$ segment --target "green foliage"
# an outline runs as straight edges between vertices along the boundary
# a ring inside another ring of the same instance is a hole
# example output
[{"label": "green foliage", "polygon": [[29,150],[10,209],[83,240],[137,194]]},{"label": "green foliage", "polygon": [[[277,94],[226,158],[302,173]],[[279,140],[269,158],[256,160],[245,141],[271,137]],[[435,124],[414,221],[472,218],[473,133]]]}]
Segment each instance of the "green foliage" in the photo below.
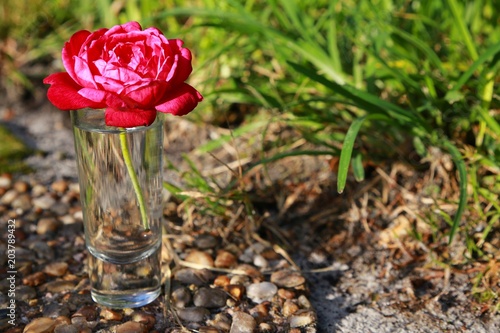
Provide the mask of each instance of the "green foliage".
[{"label": "green foliage", "polygon": [[[4,77],[29,85],[20,68],[25,64],[51,55],[57,59],[63,42],[76,30],[108,26],[136,19],[145,26],[157,25],[171,38],[182,38],[193,51],[195,71],[190,80],[205,95],[205,102],[192,117],[207,120],[215,119],[233,103],[256,105],[269,113],[269,119],[250,118],[232,133],[237,136],[252,132],[265,134],[269,121],[280,120],[294,128],[306,139],[319,147],[317,151],[285,151],[263,147],[261,164],[288,156],[304,154],[325,154],[340,155],[338,188],[341,192],[348,184],[351,169],[356,180],[364,179],[363,161],[404,160],[412,151],[397,156],[397,148],[413,142],[413,150],[421,156],[429,158],[429,147],[438,147],[452,156],[461,186],[457,211],[443,219],[452,221],[448,235],[451,242],[455,233],[474,227],[463,222],[462,214],[469,209],[479,212],[483,203],[496,208],[496,213],[485,216],[492,226],[498,214],[500,160],[500,139],[498,74],[500,69],[500,27],[497,20],[500,13],[495,0],[432,1],[374,0],[319,0],[314,2],[293,0],[223,0],[128,1],[106,0],[60,0],[51,2],[31,0],[26,3],[8,0],[0,7],[1,41],[16,41],[17,48],[1,47]],[[226,135],[202,147],[198,151],[209,152],[232,138]],[[208,185],[195,179],[189,183],[203,192],[209,191]],[[270,142],[271,148],[287,147],[288,142]],[[471,199],[467,194],[468,186],[475,193]]]}]

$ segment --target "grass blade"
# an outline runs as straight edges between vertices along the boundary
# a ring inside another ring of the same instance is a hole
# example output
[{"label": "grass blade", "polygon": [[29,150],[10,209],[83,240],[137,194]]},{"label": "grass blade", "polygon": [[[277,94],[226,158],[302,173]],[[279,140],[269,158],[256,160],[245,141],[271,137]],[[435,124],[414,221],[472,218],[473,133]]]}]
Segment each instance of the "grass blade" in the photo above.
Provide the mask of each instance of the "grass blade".
[{"label": "grass blade", "polygon": [[452,227],[450,232],[448,244],[452,244],[451,243],[457,230],[465,208],[467,203],[467,173],[466,166],[461,154],[455,146],[451,142],[447,141],[443,144],[450,154],[457,168],[459,176],[459,191],[460,189],[458,207],[455,215],[453,221]]},{"label": "grass blade", "polygon": [[352,153],[355,141],[358,133],[366,117],[366,116],[355,119],[354,121],[353,121],[346,134],[340,156],[338,175],[337,185],[337,189],[338,193],[342,193],[344,189],[346,184],[348,171]]}]

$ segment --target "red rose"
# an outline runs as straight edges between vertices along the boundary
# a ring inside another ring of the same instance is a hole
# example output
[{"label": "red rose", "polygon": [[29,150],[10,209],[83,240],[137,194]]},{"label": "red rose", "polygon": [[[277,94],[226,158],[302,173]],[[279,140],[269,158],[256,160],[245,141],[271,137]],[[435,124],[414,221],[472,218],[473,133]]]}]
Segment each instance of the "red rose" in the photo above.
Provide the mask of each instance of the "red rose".
[{"label": "red rose", "polygon": [[182,47],[183,41],[176,39],[167,39],[157,28],[149,28],[143,31],[138,22],[131,22],[108,29],[101,29],[93,33],[83,30],[75,33],[62,49],[62,61],[67,72],[55,73],[44,79],[44,83],[51,85],[48,91],[48,99],[60,110],[72,110],[84,108],[105,108],[105,118],[107,126],[128,127],[149,125],[156,119],[156,111],[171,113],[175,115],[184,115],[192,111],[203,98],[197,90],[184,82],[192,71],[190,50]]}]

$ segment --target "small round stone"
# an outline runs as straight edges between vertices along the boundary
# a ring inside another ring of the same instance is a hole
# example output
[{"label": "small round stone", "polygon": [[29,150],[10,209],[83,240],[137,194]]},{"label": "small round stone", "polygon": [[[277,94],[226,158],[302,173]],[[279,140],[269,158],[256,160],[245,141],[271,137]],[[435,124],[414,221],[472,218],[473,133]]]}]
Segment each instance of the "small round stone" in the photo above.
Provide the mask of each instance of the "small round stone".
[{"label": "small round stone", "polygon": [[183,287],[179,287],[172,292],[171,297],[172,302],[175,307],[180,308],[184,308],[190,304],[192,298],[191,293],[188,288]]},{"label": "small round stone", "polygon": [[19,210],[25,211],[29,210],[31,207],[31,199],[29,195],[24,193],[22,194],[21,194],[14,199],[11,204],[12,208],[17,209],[21,209]]},{"label": "small round stone", "polygon": [[25,285],[18,285],[20,286],[16,286],[16,300],[19,301],[28,301],[32,299],[36,298],[36,290],[33,288],[29,286]]},{"label": "small round stone", "polygon": [[60,179],[62,180],[56,180],[56,181],[52,183],[51,188],[54,192],[61,193],[65,193],[68,188],[68,182],[64,180]]},{"label": "small round stone", "polygon": [[312,307],[311,303],[310,302],[305,295],[300,295],[298,299],[298,305],[303,309],[311,309]]},{"label": "small round stone", "polygon": [[225,306],[227,298],[227,294],[221,289],[209,288],[205,287],[198,289],[193,298],[194,305],[198,307],[213,308],[219,308]]},{"label": "small round stone", "polygon": [[47,194],[43,195],[43,196],[33,199],[33,205],[38,208],[45,210],[50,208],[51,207],[56,203],[56,200],[49,195]]},{"label": "small round stone", "polygon": [[37,234],[42,235],[43,235],[49,232],[55,232],[60,226],[61,224],[62,223],[53,218],[43,218],[38,221],[37,226]]},{"label": "small round stone", "polygon": [[55,262],[49,264],[44,268],[44,272],[51,276],[59,277],[64,275],[67,271],[69,265],[65,262]]},{"label": "small round stone", "polygon": [[295,293],[294,291],[281,288],[278,290],[278,294],[280,298],[287,299],[294,299],[295,297]]},{"label": "small round stone", "polygon": [[231,253],[227,251],[223,250],[219,251],[215,260],[215,267],[220,268],[229,268],[234,266],[237,262],[237,258]]},{"label": "small round stone", "polygon": [[265,282],[256,283],[252,284],[247,287],[247,296],[255,303],[261,303],[265,301],[270,301],[274,296],[277,293],[278,289],[276,285],[270,282],[265,281]]},{"label": "small round stone", "polygon": [[4,193],[0,200],[1,203],[6,205],[10,205],[17,197],[18,196],[18,192],[15,190],[8,190],[8,191]]},{"label": "small round stone", "polygon": [[78,317],[82,317],[86,319],[88,321],[94,321],[96,320],[98,315],[96,306],[92,305],[87,305],[78,309],[72,316],[72,318]]},{"label": "small round stone", "polygon": [[54,332],[55,333],[79,333],[80,331],[80,330],[77,326],[70,324],[68,325],[60,325],[55,327]]},{"label": "small round stone", "polygon": [[272,273],[270,281],[281,287],[290,288],[296,287],[301,285],[305,283],[305,278],[299,273],[295,271],[284,270],[280,270]]},{"label": "small round stone", "polygon": [[181,319],[188,322],[200,322],[204,320],[210,313],[208,309],[200,307],[188,307],[190,308],[185,308],[176,310],[177,314],[179,317]]},{"label": "small round stone", "polygon": [[151,330],[154,326],[156,324],[156,320],[154,316],[151,314],[145,312],[139,311],[137,311],[132,314],[132,320],[135,322],[142,323],[140,324],[144,325],[147,330]]},{"label": "small round stone", "polygon": [[289,316],[294,314],[295,313],[299,310],[299,306],[292,301],[290,300],[286,300],[283,305],[282,309],[282,313],[285,317],[289,317]]},{"label": "small round stone", "polygon": [[226,275],[220,275],[216,277],[214,281],[214,285],[218,287],[225,287],[229,285],[230,284],[230,280],[228,276]]},{"label": "small round stone", "polygon": [[314,312],[307,310],[298,310],[294,315],[290,317],[290,327],[294,328],[307,326],[315,322],[316,321],[316,317],[314,313]]},{"label": "small round stone", "polygon": [[208,234],[201,234],[195,239],[194,244],[197,248],[202,250],[209,249],[216,247],[218,244],[217,238],[215,236]]},{"label": "small round stone", "polygon": [[272,333],[276,332],[276,328],[271,324],[269,323],[263,322],[259,324],[258,328],[258,332],[261,333]]},{"label": "small round stone", "polygon": [[194,250],[189,253],[185,259],[185,261],[198,264],[203,266],[212,267],[214,266],[214,261],[212,257],[207,253],[202,251]]},{"label": "small round stone", "polygon": [[175,280],[185,284],[193,284],[198,286],[206,284],[213,278],[213,274],[207,269],[197,270],[189,268],[185,268],[177,271],[174,276]]},{"label": "small round stone", "polygon": [[19,193],[24,193],[28,191],[29,187],[28,183],[27,183],[23,181],[16,181],[13,186],[14,189]]},{"label": "small round stone", "polygon": [[46,280],[46,276],[45,273],[41,272],[37,272],[23,278],[23,284],[29,286],[33,287],[36,286],[43,284]]},{"label": "small round stone", "polygon": [[243,285],[228,285],[226,288],[226,289],[232,297],[238,301],[240,301],[243,297],[245,295],[246,289]]},{"label": "small round stone", "polygon": [[41,289],[52,293],[62,293],[67,292],[73,290],[75,286],[74,282],[61,280],[56,280],[54,281],[48,282],[41,286]]},{"label": "small round stone", "polygon": [[256,321],[251,315],[244,312],[235,312],[233,315],[233,319],[230,331],[230,333],[253,333],[255,328],[256,328]]},{"label": "small round stone", "polygon": [[140,333],[147,332],[147,330],[145,326],[140,323],[132,321],[129,321],[115,327],[115,332],[118,333]]},{"label": "small round stone", "polygon": [[51,318],[41,317],[42,318],[37,318],[33,320],[25,326],[23,333],[49,333],[53,331],[55,324],[55,320]]},{"label": "small round stone", "polygon": [[123,314],[120,312],[116,311],[112,309],[107,308],[103,308],[100,313],[100,317],[106,320],[113,321],[121,321],[123,317]]},{"label": "small round stone", "polygon": [[201,333],[220,333],[218,329],[214,327],[208,326],[203,326],[198,329],[198,332]]}]

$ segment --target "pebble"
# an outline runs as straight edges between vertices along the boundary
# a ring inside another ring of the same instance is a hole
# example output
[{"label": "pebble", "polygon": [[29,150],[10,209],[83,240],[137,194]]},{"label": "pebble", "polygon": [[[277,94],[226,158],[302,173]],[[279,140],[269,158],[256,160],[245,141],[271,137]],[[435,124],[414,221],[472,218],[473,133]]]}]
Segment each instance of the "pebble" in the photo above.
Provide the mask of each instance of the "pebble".
[{"label": "pebble", "polygon": [[24,327],[23,333],[49,333],[53,331],[55,324],[55,320],[50,318],[42,317],[41,318],[37,318],[33,320]]},{"label": "pebble", "polygon": [[190,304],[192,298],[191,293],[188,288],[182,287],[180,287],[176,289],[171,293],[171,298],[174,306],[178,308],[184,308]]},{"label": "pebble", "polygon": [[272,300],[273,296],[277,293],[278,289],[276,285],[270,282],[265,281],[265,282],[256,283],[252,284],[247,287],[247,295],[253,302],[258,304],[263,302]]},{"label": "pebble", "polygon": [[283,305],[282,309],[282,313],[285,317],[289,317],[289,316],[294,314],[295,313],[299,310],[299,306],[292,301],[290,300],[286,300]]},{"label": "pebble", "polygon": [[214,327],[207,326],[203,326],[199,328],[198,327],[198,332],[201,333],[220,333],[218,329]]},{"label": "pebble", "polygon": [[290,327],[294,328],[307,326],[308,325],[314,323],[316,319],[314,312],[307,310],[298,310],[294,315],[290,317]]},{"label": "pebble", "polygon": [[36,230],[37,234],[42,235],[43,235],[49,232],[55,232],[60,227],[61,223],[54,218],[43,218],[38,221]]},{"label": "pebble", "polygon": [[231,253],[227,251],[223,250],[222,250],[218,252],[218,253],[215,260],[215,267],[220,268],[228,268],[232,267],[237,264],[237,258]]},{"label": "pebble", "polygon": [[301,285],[305,283],[305,278],[299,273],[295,271],[284,270],[280,270],[272,273],[271,278],[271,282],[281,287],[290,288],[296,287]]},{"label": "pebble", "polygon": [[276,332],[276,328],[271,324],[269,323],[263,322],[259,324],[258,328],[258,332],[261,333],[272,333]]},{"label": "pebble", "polygon": [[53,293],[60,293],[67,292],[73,290],[75,286],[74,282],[61,280],[56,280],[44,284],[41,287],[42,290],[47,291]]},{"label": "pebble", "polygon": [[45,273],[41,272],[37,272],[23,278],[22,282],[23,282],[24,285],[30,286],[32,287],[40,285],[46,282],[46,277]]},{"label": "pebble", "polygon": [[65,262],[55,262],[49,264],[44,268],[44,272],[51,276],[60,277],[64,275],[67,271],[69,265]]},{"label": "pebble", "polygon": [[0,176],[0,188],[2,188],[6,189],[11,187],[12,185],[12,179],[10,177],[6,176]]},{"label": "pebble", "polygon": [[194,250],[193,250],[186,256],[185,261],[198,264],[203,266],[212,267],[214,266],[214,261],[212,257],[207,253],[202,251]]},{"label": "pebble", "polygon": [[78,309],[72,316],[72,318],[79,317],[83,317],[87,321],[95,321],[97,318],[97,310],[96,306],[92,305],[87,305]]},{"label": "pebble", "polygon": [[77,326],[70,324],[68,325],[60,325],[55,327],[54,332],[55,333],[79,333],[80,331],[80,330]]},{"label": "pebble", "polygon": [[34,185],[31,191],[32,197],[36,198],[41,196],[47,192],[47,190],[45,186],[39,184],[35,184],[37,185]]},{"label": "pebble", "polygon": [[29,286],[25,285],[19,285],[17,286],[16,287],[16,300],[19,301],[27,301],[35,298],[36,296],[36,290],[33,288]]},{"label": "pebble", "polygon": [[145,312],[139,311],[137,311],[132,314],[132,321],[140,323],[149,331],[150,330],[155,326],[156,322],[156,321],[155,317],[151,314]]},{"label": "pebble", "polygon": [[14,199],[11,204],[12,208],[17,209],[21,209],[19,210],[25,211],[29,210],[32,206],[31,203],[31,199],[29,195],[27,194],[21,194]]},{"label": "pebble", "polygon": [[140,333],[147,332],[147,330],[145,326],[140,323],[132,321],[128,321],[120,325],[117,325],[113,331],[117,333]]},{"label": "pebble", "polygon": [[51,185],[51,188],[54,192],[59,193],[65,193],[68,188],[68,182],[64,180],[60,179],[62,180],[58,180],[54,181]]},{"label": "pebble", "polygon": [[27,183],[23,181],[16,181],[13,186],[14,189],[19,193],[24,193],[28,191],[29,187],[28,183]]},{"label": "pebble", "polygon": [[239,301],[242,299],[246,292],[246,288],[242,285],[229,285],[225,288],[229,293],[235,300]]},{"label": "pebble", "polygon": [[56,200],[49,195],[47,194],[43,195],[43,196],[36,198],[33,199],[33,204],[34,206],[44,210],[48,209],[57,202],[56,201]]},{"label": "pebble", "polygon": [[18,194],[18,192],[17,191],[12,189],[13,190],[9,190],[5,193],[3,195],[0,201],[2,204],[9,205],[17,198]]},{"label": "pebble", "polygon": [[50,207],[50,211],[51,211],[58,216],[62,216],[66,215],[69,211],[70,207],[67,203],[59,202],[57,202]]},{"label": "pebble", "polygon": [[179,317],[181,319],[188,322],[200,322],[204,320],[210,313],[208,309],[199,307],[188,307],[190,308],[185,308],[176,310],[177,314]]},{"label": "pebble", "polygon": [[256,321],[251,315],[244,312],[235,312],[233,315],[233,319],[230,331],[230,333],[252,333],[256,327]]},{"label": "pebble", "polygon": [[226,332],[230,330],[231,326],[231,320],[227,314],[223,313],[217,313],[214,318],[213,320],[208,320],[207,323],[208,324],[214,327],[215,327],[221,331]]},{"label": "pebble", "polygon": [[102,308],[100,313],[100,317],[106,320],[113,321],[121,321],[123,317],[123,314],[120,312],[107,308]]},{"label": "pebble", "polygon": [[193,300],[194,305],[198,307],[213,308],[218,308],[223,307],[226,303],[227,298],[227,294],[223,290],[219,289],[202,287],[203,288],[198,289],[194,295]]},{"label": "pebble", "polygon": [[278,294],[280,298],[287,299],[291,299],[295,298],[295,293],[291,290],[289,290],[281,288],[278,290]]},{"label": "pebble", "polygon": [[243,275],[236,275],[230,278],[230,284],[235,285],[245,285],[249,284],[250,280],[251,279],[247,276]]},{"label": "pebble", "polygon": [[268,261],[261,255],[259,254],[255,256],[253,260],[253,264],[258,267],[264,268],[268,266]]},{"label": "pebble", "polygon": [[[62,321],[63,322],[70,325],[71,321],[65,316],[69,316],[69,311],[68,307],[64,306],[63,306],[57,302],[51,302],[43,306],[43,316],[46,317],[55,318],[59,318],[58,321],[60,325]],[[67,318],[67,323],[66,321]]]},{"label": "pebble", "polygon": [[303,309],[311,309],[312,307],[311,303],[310,302],[305,295],[300,295],[298,299],[298,305]]},{"label": "pebble", "polygon": [[198,249],[204,250],[213,248],[217,246],[218,245],[218,241],[216,237],[212,235],[208,234],[201,234],[195,239],[194,244]]},{"label": "pebble", "polygon": [[214,281],[214,285],[218,287],[223,287],[223,288],[229,285],[230,284],[230,280],[228,276],[226,275],[220,275],[216,277]]},{"label": "pebble", "polygon": [[179,269],[175,274],[175,279],[182,283],[189,284],[193,284],[197,286],[206,284],[213,278],[213,274],[207,269],[197,270],[189,268]]}]

